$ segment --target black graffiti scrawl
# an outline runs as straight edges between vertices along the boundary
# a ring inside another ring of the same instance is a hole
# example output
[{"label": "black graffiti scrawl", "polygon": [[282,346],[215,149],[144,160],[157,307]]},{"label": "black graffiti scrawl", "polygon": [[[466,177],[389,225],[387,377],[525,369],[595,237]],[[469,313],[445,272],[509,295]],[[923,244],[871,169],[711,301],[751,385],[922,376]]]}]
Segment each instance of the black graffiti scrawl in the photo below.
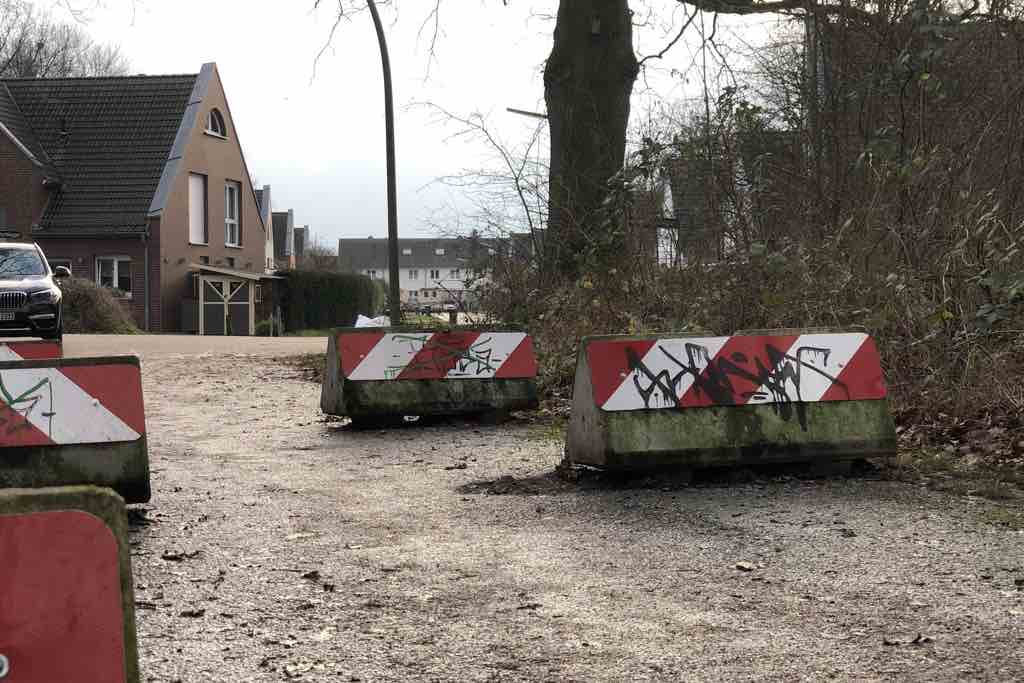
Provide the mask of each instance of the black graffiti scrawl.
[{"label": "black graffiti scrawl", "polygon": [[807,428],[806,401],[801,389],[810,374],[826,379],[830,387],[838,387],[850,399],[849,389],[836,374],[827,371],[832,350],[824,347],[804,346],[783,350],[767,342],[762,348],[766,363],[760,356],[750,357],[740,351],[712,356],[708,348],[702,344],[686,342],[683,346],[683,357],[674,354],[658,342],[654,350],[667,358],[669,369],[652,370],[632,347],[627,346],[625,351],[633,385],[647,408],[683,407],[686,397],[692,395],[694,404],[724,406],[769,403],[780,417],[787,421],[795,417],[803,430]]}]

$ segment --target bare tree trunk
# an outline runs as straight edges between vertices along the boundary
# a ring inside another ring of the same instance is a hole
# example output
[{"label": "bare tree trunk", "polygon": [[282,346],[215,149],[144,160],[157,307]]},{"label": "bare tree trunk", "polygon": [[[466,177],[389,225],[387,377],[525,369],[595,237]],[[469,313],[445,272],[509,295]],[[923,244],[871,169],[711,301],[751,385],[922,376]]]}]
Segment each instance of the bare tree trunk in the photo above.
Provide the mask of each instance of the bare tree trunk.
[{"label": "bare tree trunk", "polygon": [[544,242],[545,257],[556,273],[573,278],[579,272],[581,255],[587,254],[591,231],[600,229],[602,204],[608,195],[606,182],[623,167],[631,91],[639,69],[633,48],[631,16],[627,0],[560,0],[552,51],[544,68],[545,97],[550,127],[550,158],[548,234]]}]

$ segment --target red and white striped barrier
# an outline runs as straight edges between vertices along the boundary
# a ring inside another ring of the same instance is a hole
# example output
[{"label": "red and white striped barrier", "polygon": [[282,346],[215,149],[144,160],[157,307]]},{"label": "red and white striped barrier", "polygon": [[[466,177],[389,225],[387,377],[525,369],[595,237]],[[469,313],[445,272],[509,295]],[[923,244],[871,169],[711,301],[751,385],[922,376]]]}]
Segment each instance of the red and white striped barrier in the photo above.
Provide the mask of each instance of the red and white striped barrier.
[{"label": "red and white striped barrier", "polygon": [[537,407],[536,378],[538,367],[531,336],[522,332],[458,327],[442,331],[395,328],[338,328],[329,340],[320,408],[327,414],[349,417],[356,423],[383,424],[407,416],[477,415],[488,420],[499,421],[511,411]]},{"label": "red and white striped barrier", "polygon": [[531,336],[517,332],[485,332],[468,330],[445,332],[360,332],[339,335],[339,349],[342,371],[346,379],[353,381],[388,380],[527,378],[536,376],[537,366]]},{"label": "red and white striped barrier", "polygon": [[886,390],[877,349],[872,339],[863,333],[836,333],[775,336],[748,336],[669,338],[630,340],[599,339],[587,346],[595,402],[602,410],[611,411],[746,405],[772,403],[862,400],[886,398]]},{"label": "red and white striped barrier", "polygon": [[580,344],[565,451],[569,461],[616,469],[671,467],[683,469],[773,462],[808,462],[829,467],[861,457],[890,457],[895,454],[896,438],[878,351],[869,335],[858,332],[795,333],[781,332],[714,337],[618,336],[584,338]]},{"label": "red and white striped barrier", "polygon": [[63,356],[62,346],[60,342],[52,341],[9,341],[0,343],[0,361],[39,360],[44,359],[59,358]]},{"label": "red and white striped barrier", "polygon": [[143,502],[149,498],[149,480],[145,417],[139,358],[131,356],[110,358],[56,359],[0,363],[0,486],[49,486],[73,484],[94,484],[113,487],[130,502]]},{"label": "red and white striped barrier", "polygon": [[135,442],[146,433],[139,366],[131,363],[86,364],[33,367],[9,367],[0,369],[0,447]]},{"label": "red and white striped barrier", "polygon": [[113,683],[139,683],[134,606],[124,504],[112,491],[91,487],[0,490],[0,556],[6,559],[0,563],[0,680],[24,683],[55,683],[59,681],[91,681]]}]

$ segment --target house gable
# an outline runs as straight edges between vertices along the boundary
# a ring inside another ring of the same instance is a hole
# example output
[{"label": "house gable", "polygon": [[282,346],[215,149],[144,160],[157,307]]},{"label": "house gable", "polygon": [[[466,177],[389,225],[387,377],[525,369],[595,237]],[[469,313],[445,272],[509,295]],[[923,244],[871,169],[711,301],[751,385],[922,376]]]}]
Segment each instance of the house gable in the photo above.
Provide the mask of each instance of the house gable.
[{"label": "house gable", "polygon": [[[159,189],[154,195],[150,214],[159,217],[161,276],[162,288],[167,299],[193,299],[195,292],[194,276],[200,265],[263,274],[265,269],[266,230],[235,125],[216,65],[210,62],[204,65],[196,81],[165,166]],[[237,215],[229,221],[227,213],[229,187],[237,185]],[[178,311],[168,310],[166,319],[170,329],[177,329]],[[228,239],[229,224],[240,233],[240,245]],[[222,132],[208,130],[212,110],[220,114],[214,125]]]}]

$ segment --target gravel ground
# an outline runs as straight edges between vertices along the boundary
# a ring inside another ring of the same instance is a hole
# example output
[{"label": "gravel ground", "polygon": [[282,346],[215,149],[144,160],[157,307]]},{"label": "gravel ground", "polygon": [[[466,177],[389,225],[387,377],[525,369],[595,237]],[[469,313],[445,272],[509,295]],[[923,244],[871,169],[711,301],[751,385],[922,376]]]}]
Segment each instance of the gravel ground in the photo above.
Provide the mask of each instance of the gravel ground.
[{"label": "gravel ground", "polygon": [[940,493],[910,484],[871,478],[806,481],[791,478],[679,487],[668,482],[566,483],[552,476],[561,448],[536,426],[517,421],[497,428],[463,422],[359,433],[318,413],[319,388],[293,368],[270,359],[265,345],[259,355],[144,353],[147,414],[155,494],[152,503],[135,511],[132,538],[141,666],[147,681],[357,681],[1024,680],[1024,531],[992,522],[1018,513],[1006,504]]}]

